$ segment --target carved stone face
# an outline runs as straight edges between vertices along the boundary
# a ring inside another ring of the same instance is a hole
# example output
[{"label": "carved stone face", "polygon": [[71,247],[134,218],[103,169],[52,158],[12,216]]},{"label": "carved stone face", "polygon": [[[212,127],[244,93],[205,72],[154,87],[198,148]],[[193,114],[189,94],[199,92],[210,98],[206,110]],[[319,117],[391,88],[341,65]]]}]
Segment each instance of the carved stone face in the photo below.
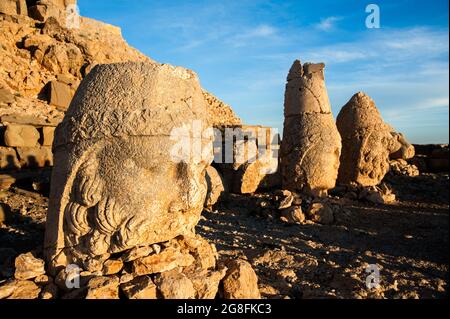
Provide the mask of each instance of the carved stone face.
[{"label": "carved stone face", "polygon": [[[107,258],[109,254],[115,253],[137,246],[163,242],[180,235],[188,235],[198,222],[207,192],[205,170],[213,158],[185,158],[180,163],[171,153],[180,140],[171,135],[173,131],[197,121],[202,124],[202,130],[209,126],[204,98],[196,75],[189,70],[163,65],[139,63],[120,63],[95,67],[82,82],[63,121],[57,128],[53,147],[55,159],[46,228],[45,253],[51,271],[72,262],[91,270],[89,263]],[[197,138],[203,150],[212,147],[212,139],[205,137]],[[193,131],[189,131],[189,137],[196,136]]]},{"label": "carved stone face", "polygon": [[[169,150],[172,143],[168,137],[129,137],[110,140],[102,143],[99,150],[83,164],[77,174],[69,205],[67,206],[64,230],[69,245],[79,245],[80,250],[91,256],[96,256],[121,251],[135,246],[155,243],[168,240],[178,235],[189,232],[198,222],[206,194],[205,170],[208,163],[202,162],[198,164],[172,161]],[[78,214],[78,218],[72,218],[73,214]]]}]

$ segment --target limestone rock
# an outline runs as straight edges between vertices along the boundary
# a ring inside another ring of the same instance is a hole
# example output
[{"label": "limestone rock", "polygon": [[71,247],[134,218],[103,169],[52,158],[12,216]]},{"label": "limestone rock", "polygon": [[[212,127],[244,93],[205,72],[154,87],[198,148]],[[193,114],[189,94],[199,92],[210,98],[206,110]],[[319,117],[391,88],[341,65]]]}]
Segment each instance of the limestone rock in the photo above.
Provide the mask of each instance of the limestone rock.
[{"label": "limestone rock", "polygon": [[51,81],[49,88],[50,92],[49,97],[49,103],[53,105],[62,110],[66,110],[69,106],[75,92],[68,84],[58,81]]},{"label": "limestone rock", "polygon": [[25,0],[2,0],[0,3],[0,13],[2,13],[10,15],[27,15],[27,5]]},{"label": "limestone rock", "polygon": [[197,235],[193,236],[180,236],[171,241],[183,251],[187,251],[194,257],[195,261],[190,265],[186,265],[194,271],[213,269],[216,267],[216,262],[218,258],[218,254],[215,246],[200,236]]},{"label": "limestone rock", "polygon": [[[196,74],[183,68],[155,64],[130,62],[96,66],[81,83],[62,123],[57,127],[53,144],[55,164],[53,171],[46,231],[45,251],[50,268],[72,262],[79,264],[102,255],[122,252],[137,246],[144,246],[169,240],[179,235],[191,233],[200,218],[206,195],[205,170],[213,158],[182,157],[174,153],[183,136],[193,136],[194,121],[200,122],[204,128],[209,128],[205,102]],[[162,271],[179,264],[193,263],[191,258],[162,251],[157,258],[152,255],[133,263],[140,274]],[[212,148],[212,138],[199,136],[198,141],[203,149]]]},{"label": "limestone rock", "polygon": [[43,260],[38,258],[35,258],[31,252],[19,255],[15,261],[15,272],[14,276],[16,279],[23,280],[31,279],[43,274],[45,274],[45,264]]},{"label": "limestone rock", "polygon": [[187,278],[185,274],[181,273],[176,269],[159,274],[156,278],[155,281],[159,291],[164,299],[194,299],[196,294],[192,281]]},{"label": "limestone rock", "polygon": [[150,255],[153,251],[152,247],[148,246],[142,246],[140,247],[135,247],[127,251],[121,256],[121,260],[124,262],[128,262],[136,260],[136,259]]},{"label": "limestone rock", "polygon": [[120,287],[122,291],[128,299],[157,299],[157,287],[149,276],[141,276],[134,279],[128,282],[121,284]]},{"label": "limestone rock", "polygon": [[10,299],[37,299],[41,290],[34,282],[26,280],[15,280],[5,285],[8,287],[0,287],[0,298],[1,300],[2,291],[3,289],[3,295],[9,295],[5,298]]},{"label": "limestone rock", "polygon": [[225,191],[224,181],[222,177],[218,171],[213,167],[209,166],[206,171],[206,179],[208,190],[205,202],[205,207],[211,207],[218,202],[221,197]]},{"label": "limestone rock", "polygon": [[17,154],[14,148],[0,146],[0,169],[15,169],[20,168],[20,164],[17,158]]},{"label": "limestone rock", "polygon": [[132,264],[133,266],[133,273],[138,276],[159,273],[168,271],[178,267],[185,267],[189,266],[194,263],[194,258],[190,254],[181,252],[176,249],[170,247],[165,249],[160,253],[151,255],[134,260]]},{"label": "limestone rock", "polygon": [[341,139],[334,121],[324,79],[324,64],[307,64],[302,65],[297,59],[292,66],[287,78],[284,107],[284,127],[280,153],[280,168],[282,176],[282,184],[283,188],[295,191],[299,191],[314,195],[325,195],[327,191],[335,186],[338,171],[341,148]]},{"label": "limestone rock", "polygon": [[353,96],[350,100],[341,110],[337,118],[337,126],[343,141],[343,146],[338,181],[343,184],[355,184],[363,186],[373,186],[379,184],[389,169],[389,154],[397,151],[400,146],[396,139],[391,134],[391,129],[383,120],[374,102],[370,97],[363,93],[359,92]]},{"label": "limestone rock", "polygon": [[20,166],[24,168],[33,168],[40,167],[53,166],[53,155],[50,147],[42,146],[36,147],[18,147],[17,152],[19,159]]},{"label": "limestone rock", "polygon": [[405,137],[402,133],[392,132],[393,137],[394,137],[401,146],[398,150],[393,153],[390,154],[390,159],[401,159],[406,160],[414,157],[415,153],[415,151],[414,146],[407,141]]},{"label": "limestone rock", "polygon": [[312,203],[307,213],[310,219],[315,222],[318,223],[326,225],[332,224],[334,221],[334,213],[331,207],[326,204],[318,202],[314,203]]},{"label": "limestone rock", "polygon": [[231,125],[237,125],[241,124],[241,120],[234,112],[230,106],[221,101],[216,97],[210,93],[203,90],[203,94],[205,98],[205,100],[208,105],[208,112],[212,126]]},{"label": "limestone rock", "polygon": [[0,286],[0,300],[8,297],[16,290],[16,286],[17,280],[10,280],[12,281],[8,281]]},{"label": "limestone rock", "polygon": [[282,210],[281,215],[281,219],[286,222],[288,223],[295,224],[300,224],[304,222],[306,218],[302,210],[301,206],[292,206],[290,207]]},{"label": "limestone rock", "polygon": [[186,275],[191,281],[196,292],[196,299],[216,299],[219,289],[220,281],[225,277],[227,268],[222,268],[216,271],[206,270],[200,272],[188,273]]},{"label": "limestone rock", "polygon": [[4,136],[5,144],[6,146],[19,147],[33,147],[37,146],[39,138],[39,133],[35,127],[26,125],[21,125],[9,124],[6,128]]},{"label": "limestone rock", "polygon": [[109,259],[103,264],[103,274],[106,275],[111,275],[119,273],[122,269],[123,267],[123,263],[121,260],[117,260]]},{"label": "limestone rock", "polygon": [[52,146],[52,145],[54,138],[55,127],[47,126],[42,128],[43,141],[42,144],[44,146]]},{"label": "limestone rock", "polygon": [[90,280],[87,286],[88,289],[86,299],[119,299],[119,279],[114,276],[112,277],[95,277]]},{"label": "limestone rock", "polygon": [[399,159],[395,160],[391,160],[390,163],[390,173],[391,173],[395,175],[414,176],[418,176],[420,173],[418,167],[413,164],[410,164],[406,161],[402,159]]},{"label": "limestone rock", "polygon": [[240,259],[236,259],[238,260],[233,260],[225,264],[228,268],[226,275],[222,281],[223,289],[222,294],[225,299],[261,299],[260,293],[258,287],[258,279],[254,271],[249,263]]},{"label": "limestone rock", "polygon": [[10,91],[4,88],[0,87],[0,103],[9,104],[11,104],[15,101],[14,96],[13,94],[9,92]]},{"label": "limestone rock", "polygon": [[40,298],[43,299],[56,299],[58,296],[58,289],[57,285],[53,283],[50,283],[48,284],[42,288],[40,295]]}]

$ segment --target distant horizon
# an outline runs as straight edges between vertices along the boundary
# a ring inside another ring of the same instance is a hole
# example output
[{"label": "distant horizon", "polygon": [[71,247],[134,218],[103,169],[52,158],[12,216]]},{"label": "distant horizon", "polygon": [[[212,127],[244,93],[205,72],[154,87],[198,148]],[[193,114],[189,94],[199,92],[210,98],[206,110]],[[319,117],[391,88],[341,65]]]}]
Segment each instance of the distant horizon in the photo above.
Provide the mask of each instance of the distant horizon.
[{"label": "distant horizon", "polygon": [[[296,58],[304,62],[324,62],[326,82],[334,116],[338,114],[341,108],[357,91],[363,91],[372,97],[385,120],[413,144],[449,144],[449,62],[448,1],[443,0],[430,2],[417,0],[381,1],[359,1],[348,3],[324,0],[314,2],[296,1],[243,0],[224,3],[212,0],[167,2],[156,0],[129,1],[119,0],[78,0],[81,15],[121,27],[124,39],[132,46],[156,61],[185,67],[194,70],[199,76],[203,87],[232,107],[245,124],[275,127],[282,133],[285,80],[290,67]],[[366,25],[366,5],[374,3],[380,8],[380,28],[369,29]]]}]

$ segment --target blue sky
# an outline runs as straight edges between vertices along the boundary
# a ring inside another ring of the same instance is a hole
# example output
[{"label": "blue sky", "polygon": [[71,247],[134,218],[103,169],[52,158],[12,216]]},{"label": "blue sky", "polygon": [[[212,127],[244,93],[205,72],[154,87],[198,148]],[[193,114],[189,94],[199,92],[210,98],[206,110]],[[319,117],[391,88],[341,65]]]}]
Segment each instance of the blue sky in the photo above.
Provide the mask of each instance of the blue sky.
[{"label": "blue sky", "polygon": [[[287,73],[293,61],[298,58],[303,62],[326,62],[326,81],[334,115],[357,91],[364,91],[374,99],[385,120],[415,143],[449,143],[449,59],[448,0],[400,0],[396,1],[360,0],[273,1],[263,0],[214,1],[104,0],[78,0],[82,15],[120,26],[127,42],[158,62],[182,66],[192,69],[198,73],[203,87],[231,105],[246,124],[262,124],[282,129],[284,88]],[[381,29],[366,29],[365,22],[367,15],[365,8],[370,2],[380,6]]]}]

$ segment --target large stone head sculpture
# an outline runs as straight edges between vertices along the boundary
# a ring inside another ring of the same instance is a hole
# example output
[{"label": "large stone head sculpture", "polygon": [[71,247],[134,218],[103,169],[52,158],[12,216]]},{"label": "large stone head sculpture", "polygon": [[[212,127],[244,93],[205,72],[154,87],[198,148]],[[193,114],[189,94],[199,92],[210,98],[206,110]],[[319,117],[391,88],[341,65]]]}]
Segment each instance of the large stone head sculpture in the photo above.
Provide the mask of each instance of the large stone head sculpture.
[{"label": "large stone head sculpture", "polygon": [[342,138],[342,142],[343,146],[338,181],[343,184],[351,184],[363,186],[373,186],[379,184],[389,170],[389,154],[397,151],[401,146],[397,139],[397,137],[391,134],[393,130],[382,118],[374,102],[369,96],[362,92],[357,92],[341,110],[337,118],[337,126]]},{"label": "large stone head sculpture", "polygon": [[[57,129],[53,146],[55,165],[53,173],[45,241],[45,251],[51,270],[72,263],[82,266],[135,246],[147,245],[172,239],[176,236],[191,232],[199,220],[206,194],[205,171],[213,157],[185,157],[182,161],[175,159],[171,152],[178,142],[172,133],[175,129],[192,127],[191,122],[208,124],[207,112],[203,95],[197,77],[192,71],[167,65],[139,63],[120,63],[96,66],[82,82],[62,122]],[[211,138],[196,134],[187,133],[193,142],[205,148],[211,147]]]},{"label": "large stone head sculpture", "polygon": [[306,63],[302,65],[297,59],[292,66],[288,74],[285,95],[284,112],[285,118],[284,122],[283,139],[281,145],[281,159],[280,164],[283,188],[296,191],[301,191],[315,195],[325,195],[327,191],[335,186],[338,172],[341,147],[341,139],[335,124],[324,79],[324,63],[316,64]]}]

